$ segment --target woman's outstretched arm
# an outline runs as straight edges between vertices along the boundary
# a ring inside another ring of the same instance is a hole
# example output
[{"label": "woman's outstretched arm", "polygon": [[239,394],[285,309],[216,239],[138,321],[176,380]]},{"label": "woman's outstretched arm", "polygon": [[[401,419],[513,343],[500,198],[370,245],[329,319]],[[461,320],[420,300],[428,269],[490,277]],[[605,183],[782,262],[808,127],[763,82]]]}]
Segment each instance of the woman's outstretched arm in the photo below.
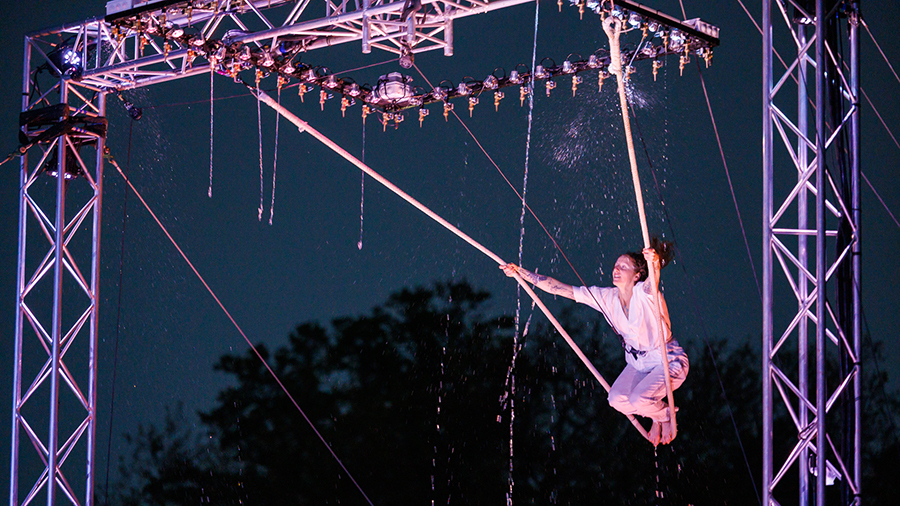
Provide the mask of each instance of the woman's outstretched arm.
[{"label": "woman's outstretched arm", "polygon": [[507,276],[512,277],[517,273],[526,281],[533,284],[536,287],[548,293],[565,297],[574,300],[574,290],[572,286],[561,282],[551,277],[534,273],[512,263],[499,266]]}]

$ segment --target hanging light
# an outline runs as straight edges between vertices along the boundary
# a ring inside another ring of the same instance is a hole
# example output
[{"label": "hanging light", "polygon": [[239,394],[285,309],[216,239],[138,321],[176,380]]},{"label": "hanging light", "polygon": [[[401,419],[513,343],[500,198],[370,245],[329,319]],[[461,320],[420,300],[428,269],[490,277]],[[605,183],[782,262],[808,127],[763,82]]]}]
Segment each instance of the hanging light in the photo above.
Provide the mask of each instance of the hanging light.
[{"label": "hanging light", "polygon": [[509,81],[512,83],[519,84],[522,82],[522,78],[520,76],[519,72],[516,70],[512,70],[510,73],[509,77]]},{"label": "hanging light", "polygon": [[643,21],[642,17],[637,13],[632,12],[628,18],[628,22],[630,26],[634,28],[638,28],[642,25]]},{"label": "hanging light", "polygon": [[245,45],[241,50],[238,56],[239,60],[244,61],[249,61],[252,57],[250,47]]},{"label": "hanging light", "polygon": [[673,46],[678,46],[683,45],[686,39],[685,34],[681,31],[677,29],[672,29],[669,34],[670,39],[672,42]]},{"label": "hanging light", "polygon": [[537,65],[535,68],[535,77],[540,78],[545,78],[549,77],[550,74],[545,69],[543,65]]},{"label": "hanging light", "polygon": [[361,90],[358,84],[356,83],[351,83],[349,89],[347,93],[352,97],[357,97],[361,94]]},{"label": "hanging light", "polygon": [[596,68],[600,66],[599,60],[596,54],[591,54],[588,59],[588,60],[587,64],[589,68]]},{"label": "hanging light", "polygon": [[493,75],[489,75],[483,83],[483,88],[494,90],[498,88],[499,84],[497,78]]},{"label": "hanging light", "polygon": [[56,68],[60,73],[52,72],[56,77],[65,76],[77,78],[81,75],[83,68],[81,56],[75,49],[67,45],[65,46],[58,46],[48,57]]},{"label": "hanging light", "polygon": [[439,87],[434,88],[431,94],[435,99],[439,101],[443,101],[446,100],[448,95],[446,90],[439,86]]},{"label": "hanging light", "polygon": [[572,62],[566,59],[563,63],[562,69],[564,73],[571,73],[574,71]]},{"label": "hanging light", "polygon": [[379,79],[374,91],[370,96],[370,99],[386,101],[397,101],[403,99],[408,99],[414,95],[412,88],[409,83],[413,80],[411,77],[405,76],[398,72],[393,72],[386,75],[382,75]]},{"label": "hanging light", "polygon": [[[65,150],[65,170],[63,176],[65,180],[71,180],[84,175],[84,171],[77,158],[73,155],[71,150],[67,147]],[[51,177],[58,177],[58,146],[55,145],[50,151],[50,155],[46,157],[46,160],[41,169]]]},{"label": "hanging light", "polygon": [[274,64],[274,60],[272,56],[269,52],[263,52],[263,56],[261,62],[260,60],[260,65],[266,68],[270,67]]},{"label": "hanging light", "polygon": [[136,121],[142,119],[142,108],[134,105],[134,104],[127,100],[120,94],[118,94],[118,98],[123,102],[123,105],[131,118]]},{"label": "hanging light", "polygon": [[414,57],[410,46],[408,43],[404,42],[401,47],[399,59],[399,63],[402,68],[407,69],[411,68],[414,63]]},{"label": "hanging light", "polygon": [[458,85],[457,91],[459,94],[464,96],[469,94],[471,91],[466,83],[462,82]]},{"label": "hanging light", "polygon": [[293,74],[296,70],[296,69],[289,60],[283,68],[282,66],[282,71],[285,73],[289,74]]}]

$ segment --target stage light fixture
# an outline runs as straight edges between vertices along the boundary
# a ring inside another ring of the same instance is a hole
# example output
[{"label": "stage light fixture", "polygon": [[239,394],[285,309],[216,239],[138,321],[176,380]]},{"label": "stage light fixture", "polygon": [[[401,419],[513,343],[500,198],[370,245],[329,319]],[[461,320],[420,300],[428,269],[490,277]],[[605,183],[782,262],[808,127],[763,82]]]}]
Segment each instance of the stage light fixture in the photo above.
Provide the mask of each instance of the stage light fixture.
[{"label": "stage light fixture", "polygon": [[326,78],[325,86],[331,89],[335,89],[339,87],[339,81],[338,79],[334,74],[330,75]]},{"label": "stage light fixture", "polygon": [[126,99],[120,94],[118,94],[118,98],[122,101],[124,107],[131,118],[136,121],[141,119],[142,115],[142,108],[136,106],[132,103]]},{"label": "stage light fixture", "polygon": [[50,60],[59,72],[53,71],[54,76],[59,77],[64,76],[76,79],[80,77],[83,70],[81,55],[71,46],[66,45],[64,46],[59,46],[52,52],[48,56]]},{"label": "stage light fixture", "polygon": [[405,76],[398,72],[393,72],[386,75],[381,75],[375,89],[370,97],[377,100],[388,101],[395,101],[411,97],[414,95],[412,88],[409,84],[412,80],[412,77]]},{"label": "stage light fixture", "polygon": [[287,74],[293,74],[296,70],[296,69],[289,60],[283,68],[282,66],[282,71]]},{"label": "stage light fixture", "polygon": [[274,64],[274,60],[272,56],[269,52],[265,51],[264,50],[263,55],[263,56],[260,62],[260,66],[267,68],[271,67]]},{"label": "stage light fixture", "polygon": [[509,77],[509,81],[512,83],[519,84],[522,82],[522,78],[520,76],[519,72],[516,70],[512,70],[510,73]]},{"label": "stage light fixture", "polygon": [[464,95],[469,95],[471,91],[466,83],[462,82],[458,85],[457,90],[460,96],[461,95],[466,96]]},{"label": "stage light fixture", "polygon": [[[71,180],[84,175],[83,169],[69,147],[65,148],[65,167],[63,176],[65,180]],[[46,157],[46,161],[41,168],[43,172],[54,178],[58,177],[58,146],[54,146],[51,151],[50,155]]]},{"label": "stage light fixture", "polygon": [[498,88],[499,84],[497,79],[494,75],[490,75],[483,81],[483,88],[488,89],[494,90]]},{"label": "stage light fixture", "polygon": [[640,28],[643,22],[643,18],[639,14],[635,13],[631,13],[628,18],[629,25],[633,28]]},{"label": "stage light fixture", "polygon": [[414,63],[414,59],[412,51],[408,43],[403,43],[400,50],[399,63],[400,66],[405,69],[408,69],[412,67]]},{"label": "stage light fixture", "polygon": [[571,73],[574,71],[572,62],[566,59],[563,63],[562,69],[563,73]]},{"label": "stage light fixture", "polygon": [[245,45],[240,51],[238,56],[239,60],[244,61],[249,61],[252,57],[250,47]]}]

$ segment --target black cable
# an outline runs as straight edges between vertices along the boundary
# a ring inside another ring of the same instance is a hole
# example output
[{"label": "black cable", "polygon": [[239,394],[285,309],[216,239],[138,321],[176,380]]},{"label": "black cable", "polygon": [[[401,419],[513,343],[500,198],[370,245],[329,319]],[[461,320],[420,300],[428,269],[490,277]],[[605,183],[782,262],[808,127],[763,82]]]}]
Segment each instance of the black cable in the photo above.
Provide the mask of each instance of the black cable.
[{"label": "black cable", "polygon": [[762,504],[749,461],[731,405],[720,374],[715,356],[708,337],[708,332],[700,310],[697,305],[697,299],[678,247],[675,237],[674,222],[669,214],[660,189],[652,161],[641,131],[634,109],[628,104],[633,119],[652,174],[655,185],[664,214],[665,220],[669,227],[676,253],[681,260],[680,264],[686,280],[693,304],[696,317],[699,321],[702,331],[702,335],[715,371],[726,406],[745,462],[758,503]]},{"label": "black cable", "polygon": [[[118,349],[120,330],[121,329],[120,322],[122,301],[125,245],[125,235],[127,219],[127,205],[129,192],[126,189],[124,197],[122,224],[120,247],[120,256],[119,277],[118,296],[116,318],[116,331],[114,341],[114,348],[112,378],[112,386],[110,402],[110,415],[106,468],[106,479],[104,493],[105,504],[110,505],[108,495],[111,452],[115,399],[118,356]],[[130,168],[130,160],[132,144],[132,132],[135,119],[129,123],[128,146],[125,168],[127,172]]]}]

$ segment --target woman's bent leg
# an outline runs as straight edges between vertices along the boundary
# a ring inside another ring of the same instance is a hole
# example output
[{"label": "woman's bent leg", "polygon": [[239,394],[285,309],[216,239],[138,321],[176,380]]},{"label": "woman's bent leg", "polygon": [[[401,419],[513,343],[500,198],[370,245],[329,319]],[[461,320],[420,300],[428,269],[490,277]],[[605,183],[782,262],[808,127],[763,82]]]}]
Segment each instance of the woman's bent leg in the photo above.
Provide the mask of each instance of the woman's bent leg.
[{"label": "woman's bent leg", "polygon": [[641,383],[644,378],[645,374],[640,372],[631,365],[626,365],[625,369],[621,372],[612,385],[608,395],[608,400],[611,407],[624,414],[632,414],[637,413],[636,407],[632,405],[630,398],[635,388]]}]

